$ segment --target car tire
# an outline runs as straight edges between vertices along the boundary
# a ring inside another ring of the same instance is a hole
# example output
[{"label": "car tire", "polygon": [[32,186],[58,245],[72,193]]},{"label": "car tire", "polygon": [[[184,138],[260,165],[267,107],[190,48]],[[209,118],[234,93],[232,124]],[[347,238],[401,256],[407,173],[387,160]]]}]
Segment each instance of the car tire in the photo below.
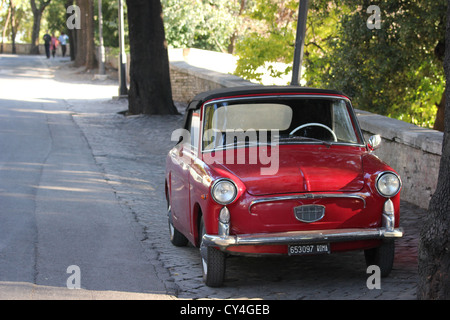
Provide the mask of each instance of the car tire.
[{"label": "car tire", "polygon": [[381,246],[376,248],[370,249],[364,251],[365,255],[366,265],[368,266],[373,265],[377,265],[380,269],[380,274],[382,278],[388,276],[392,269],[394,260],[395,250],[395,241],[384,241]]},{"label": "car tire", "polygon": [[201,236],[200,245],[201,264],[202,268],[203,280],[206,285],[210,287],[218,287],[222,286],[225,278],[226,261],[225,253],[213,247],[205,246],[204,247],[202,239],[205,232],[206,234],[204,224],[202,218],[200,225]]},{"label": "car tire", "polygon": [[168,210],[168,214],[169,234],[171,243],[175,246],[179,247],[186,246],[188,243],[188,239],[180,232],[175,228],[172,222],[172,218],[171,207],[169,203]]}]

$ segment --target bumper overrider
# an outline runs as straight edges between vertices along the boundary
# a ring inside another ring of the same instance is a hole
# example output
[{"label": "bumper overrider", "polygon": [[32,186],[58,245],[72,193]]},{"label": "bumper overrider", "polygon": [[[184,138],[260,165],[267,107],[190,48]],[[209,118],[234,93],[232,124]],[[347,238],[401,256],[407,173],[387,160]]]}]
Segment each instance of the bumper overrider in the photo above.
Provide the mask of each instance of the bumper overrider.
[{"label": "bumper overrider", "polygon": [[[213,246],[225,249],[230,246],[257,245],[292,245],[309,244],[329,242],[329,243],[380,239],[392,240],[403,237],[403,228],[394,228],[395,221],[393,203],[389,198],[385,203],[382,219],[382,227],[378,228],[356,228],[306,231],[294,231],[270,233],[245,234],[235,235],[229,235],[230,226],[229,220],[223,219],[219,219],[219,230],[218,235],[204,234],[202,246]],[[226,207],[221,210],[228,211]]]}]

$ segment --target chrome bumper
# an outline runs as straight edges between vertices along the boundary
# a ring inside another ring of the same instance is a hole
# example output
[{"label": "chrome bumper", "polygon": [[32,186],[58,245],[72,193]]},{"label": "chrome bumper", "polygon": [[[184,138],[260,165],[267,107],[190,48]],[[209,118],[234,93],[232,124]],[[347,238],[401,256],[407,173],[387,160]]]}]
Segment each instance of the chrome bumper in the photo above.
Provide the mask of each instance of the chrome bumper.
[{"label": "chrome bumper", "polygon": [[330,242],[328,243],[378,239],[393,239],[403,237],[403,228],[388,229],[382,228],[356,228],[354,229],[317,230],[311,231],[297,231],[261,234],[252,234],[230,235],[225,236],[204,234],[203,239],[203,245],[208,246],[217,246],[223,249],[230,246],[253,245],[283,245],[308,244]]},{"label": "chrome bumper", "polygon": [[226,206],[222,208],[221,212],[227,213],[225,221],[219,219],[218,228],[218,235],[204,234],[202,245],[207,246],[217,246],[223,249],[230,246],[255,245],[292,245],[322,243],[344,242],[365,240],[392,239],[401,238],[403,235],[403,228],[395,228],[395,212],[393,202],[388,198],[384,205],[382,216],[382,226],[379,228],[353,228],[324,230],[296,231],[269,233],[250,234],[232,235],[229,234],[230,229],[229,212]]}]

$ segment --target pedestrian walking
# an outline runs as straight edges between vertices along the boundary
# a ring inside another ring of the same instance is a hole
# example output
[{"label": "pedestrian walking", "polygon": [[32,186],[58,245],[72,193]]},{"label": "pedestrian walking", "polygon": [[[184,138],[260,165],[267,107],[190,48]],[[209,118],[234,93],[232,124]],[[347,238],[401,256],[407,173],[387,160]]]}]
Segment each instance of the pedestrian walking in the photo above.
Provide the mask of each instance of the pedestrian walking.
[{"label": "pedestrian walking", "polygon": [[56,51],[58,44],[58,40],[53,32],[51,38],[51,43],[50,47],[52,54],[53,58],[55,58]]},{"label": "pedestrian walking", "polygon": [[47,31],[43,37],[45,50],[46,52],[47,59],[51,58],[50,57],[50,49],[51,37],[48,33],[48,29]]},{"label": "pedestrian walking", "polygon": [[61,46],[62,53],[62,57],[65,57],[67,46],[67,42],[69,38],[64,32],[61,32],[61,34],[58,39]]}]

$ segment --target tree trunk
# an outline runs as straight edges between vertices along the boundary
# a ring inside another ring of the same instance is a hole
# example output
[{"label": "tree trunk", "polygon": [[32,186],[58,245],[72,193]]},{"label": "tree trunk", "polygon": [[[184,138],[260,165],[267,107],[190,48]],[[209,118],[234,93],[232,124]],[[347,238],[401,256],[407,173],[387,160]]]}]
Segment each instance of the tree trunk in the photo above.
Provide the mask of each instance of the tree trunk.
[{"label": "tree trunk", "polygon": [[177,110],[173,104],[167,47],[162,16],[162,9],[160,1],[136,0],[127,0],[129,32],[130,52],[131,59],[130,66],[129,112],[133,114],[178,114]]},{"label": "tree trunk", "polygon": [[[76,39],[77,31],[74,27],[74,29],[66,27],[66,32],[69,38],[70,57],[71,61],[74,61],[76,56]],[[67,8],[72,5],[73,5],[74,1],[75,0],[65,0],[65,5],[64,3],[65,8]],[[66,20],[70,18],[71,17],[73,13],[67,13],[66,11]]]},{"label": "tree trunk", "polygon": [[16,54],[16,45],[15,40],[17,31],[16,24],[16,10],[15,5],[13,0],[10,0],[11,18],[11,36],[12,50],[12,54]]},{"label": "tree trunk", "polygon": [[445,111],[446,99],[446,94],[444,90],[441,100],[439,104],[436,104],[437,108],[438,108],[436,116],[435,123],[433,127],[434,130],[437,130],[443,132],[444,130]]},{"label": "tree trunk", "polygon": [[10,18],[11,14],[11,7],[9,7],[8,10],[7,18],[3,28],[2,36],[2,40],[0,53],[3,53],[4,49],[4,40],[6,36],[6,33]]},{"label": "tree trunk", "polygon": [[87,69],[93,69],[97,66],[95,54],[94,30],[94,0],[88,0],[87,6],[86,23],[86,65],[85,63]]},{"label": "tree trunk", "polygon": [[86,10],[86,6],[87,2],[86,0],[76,0],[76,4],[80,9],[81,14],[80,19],[80,24],[81,28],[77,30],[76,31],[76,47],[75,66],[84,66],[86,62],[86,44],[84,40],[86,37],[86,29],[85,24],[86,20],[83,14]]},{"label": "tree trunk", "polygon": [[[236,28],[230,38],[230,42],[227,49],[227,53],[232,54],[234,53],[236,41],[238,37],[239,33],[239,29]],[[240,0],[240,7],[238,15],[238,17],[242,16],[243,12],[244,12],[247,1],[248,0]]]},{"label": "tree trunk", "polygon": [[95,55],[94,32],[94,22],[93,18],[94,14],[94,0],[77,0],[77,5],[79,6],[81,14],[81,28],[76,31],[76,50],[75,65],[79,67],[84,66],[88,69],[94,69],[96,65]]},{"label": "tree trunk", "polygon": [[50,4],[51,0],[44,1],[40,0],[38,0],[38,2],[39,6],[36,5],[36,0],[30,0],[30,3],[33,15],[33,19],[32,36],[30,54],[39,54],[39,41],[40,25],[43,12],[48,5]]},{"label": "tree trunk", "polygon": [[439,175],[436,190],[432,197],[426,217],[421,230],[419,246],[419,264],[418,268],[419,276],[417,295],[419,299],[439,299],[446,300],[450,299],[450,280],[448,275],[450,268],[450,243],[449,238],[450,216],[450,106],[449,108],[450,100],[450,0],[448,1],[444,67],[446,79],[445,102],[446,105],[445,110],[444,135],[442,153],[440,164]]}]

